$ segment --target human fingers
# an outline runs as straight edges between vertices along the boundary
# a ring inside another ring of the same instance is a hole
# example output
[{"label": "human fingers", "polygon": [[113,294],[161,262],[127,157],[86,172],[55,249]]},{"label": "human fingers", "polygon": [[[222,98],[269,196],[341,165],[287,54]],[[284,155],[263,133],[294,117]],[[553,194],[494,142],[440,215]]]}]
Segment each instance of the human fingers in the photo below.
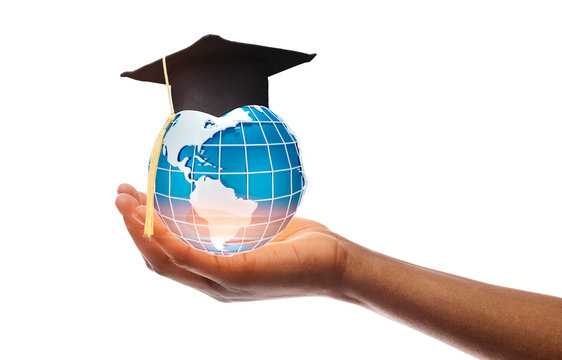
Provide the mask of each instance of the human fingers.
[{"label": "human fingers", "polygon": [[[217,287],[213,282],[178,266],[165,254],[156,242],[144,236],[144,217],[140,217],[131,206],[134,200],[129,194],[120,194],[116,202],[122,209],[124,214],[123,218],[130,234],[143,257],[148,268],[161,275],[202,291],[211,296],[216,293]],[[159,218],[155,218],[154,233],[158,236],[165,236],[167,233],[171,235],[163,225]]]},{"label": "human fingers", "polygon": [[138,193],[140,200],[140,205],[146,205],[146,203],[147,197],[145,193],[138,191]]},{"label": "human fingers", "polygon": [[140,197],[138,191],[131,185],[129,184],[123,183],[118,186],[117,193],[120,194],[128,194],[130,195],[136,200],[139,205],[142,205]]},{"label": "human fingers", "polygon": [[[116,199],[116,205],[123,216],[124,221],[128,231],[137,247],[142,254],[144,259],[149,263],[149,269],[153,270],[158,273],[167,273],[175,266],[170,259],[160,248],[155,242],[151,241],[144,236],[144,219],[134,215],[137,207],[137,200],[128,193],[120,193]],[[159,223],[155,227],[156,231],[161,232],[165,231]]]},{"label": "human fingers", "polygon": [[134,211],[138,205],[138,201],[131,195],[127,193],[119,193],[115,200],[115,204],[118,210],[122,216],[126,217],[130,217],[133,215]]},{"label": "human fingers", "polygon": [[172,261],[163,253],[157,244],[148,242],[144,235],[144,221],[135,216],[135,210],[137,207],[137,200],[127,193],[122,193],[117,196],[116,201],[116,205],[123,217],[127,229],[139,251],[143,254],[144,259],[150,263],[150,268],[156,271],[158,269],[168,267]]},{"label": "human fingers", "polygon": [[286,241],[294,238],[298,233],[314,231],[325,232],[329,231],[325,226],[318,222],[307,219],[296,217],[294,217],[289,223],[286,228],[273,239],[270,243],[277,242]]}]

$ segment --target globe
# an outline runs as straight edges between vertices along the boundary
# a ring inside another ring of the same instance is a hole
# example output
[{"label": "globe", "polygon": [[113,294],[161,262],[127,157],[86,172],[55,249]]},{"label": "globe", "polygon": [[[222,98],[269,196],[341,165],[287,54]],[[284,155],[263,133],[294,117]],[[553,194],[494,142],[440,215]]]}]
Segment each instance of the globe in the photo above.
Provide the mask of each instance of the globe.
[{"label": "globe", "polygon": [[247,252],[265,245],[283,230],[288,225],[299,206],[306,183],[302,168],[300,152],[297,139],[281,118],[264,106],[251,105],[238,108],[220,117],[192,110],[178,112],[165,134],[156,172],[154,202],[155,211],[170,232],[182,241],[196,249],[215,255],[228,256]]}]

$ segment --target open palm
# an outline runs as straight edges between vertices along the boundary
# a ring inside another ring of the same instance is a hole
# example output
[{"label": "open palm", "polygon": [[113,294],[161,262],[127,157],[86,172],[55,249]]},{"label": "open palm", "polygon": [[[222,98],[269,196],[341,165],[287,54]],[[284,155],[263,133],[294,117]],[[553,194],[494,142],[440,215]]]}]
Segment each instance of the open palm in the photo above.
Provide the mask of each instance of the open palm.
[{"label": "open palm", "polygon": [[145,238],[143,234],[146,206],[146,195],[138,191],[130,185],[122,184],[118,189],[116,205],[123,217],[126,227],[149,268],[159,274],[199,290],[220,301],[239,301],[298,296],[315,295],[334,296],[339,283],[346,256],[341,244],[345,240],[318,223],[307,219],[295,218],[290,222],[286,229],[267,245],[253,251],[230,257],[212,256],[186,245],[165,228],[159,218],[155,218],[154,235],[150,238]]}]

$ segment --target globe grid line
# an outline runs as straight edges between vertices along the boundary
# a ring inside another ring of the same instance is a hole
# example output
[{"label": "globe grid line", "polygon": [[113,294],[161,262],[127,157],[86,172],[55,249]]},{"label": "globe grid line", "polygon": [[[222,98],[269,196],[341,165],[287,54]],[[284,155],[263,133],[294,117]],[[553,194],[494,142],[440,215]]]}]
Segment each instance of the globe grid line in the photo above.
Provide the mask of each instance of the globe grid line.
[{"label": "globe grid line", "polygon": [[[246,181],[246,195],[245,199],[248,200],[249,198],[249,168],[248,163],[247,144],[244,131],[243,124],[244,123],[240,123],[240,125],[242,136],[244,148],[245,160],[245,165],[246,175],[245,173]],[[243,230],[243,234],[241,243],[236,252],[239,253],[243,246],[244,245],[247,226],[245,225]]]},{"label": "globe grid line", "polygon": [[[263,199],[259,199],[251,200],[252,201],[258,202],[262,202],[278,200],[285,198],[290,197],[299,193],[303,192],[303,189],[301,189],[289,194],[276,197],[267,198]],[[177,200],[190,201],[190,199],[188,198],[177,197],[173,196],[169,196],[169,198]],[[165,196],[163,197],[168,197],[168,195],[159,192],[155,192],[156,195]]]},{"label": "globe grid line", "polygon": [[[193,149],[193,154],[192,161],[191,172],[193,172],[195,163],[196,150],[196,146],[194,146]],[[206,249],[201,240],[201,239],[197,226],[194,226],[197,237],[197,238],[203,249]],[[191,190],[190,194],[193,193],[195,180],[193,176],[192,175]],[[191,212],[194,223],[195,223],[195,212],[192,206],[191,207]],[[176,227],[180,228],[177,226],[177,222],[175,222],[176,226]],[[174,221],[175,221],[175,217],[174,216]],[[170,175],[171,177],[171,172]]]},{"label": "globe grid line", "polygon": [[[299,207],[303,197],[307,185],[304,172],[301,169],[301,195],[299,195],[299,199],[297,204],[297,208]],[[298,144],[295,144],[299,160],[299,162],[302,168],[302,160],[301,155],[300,148]]]},{"label": "globe grid line", "polygon": [[[222,142],[222,136],[223,130],[219,130],[219,139],[218,156],[218,160],[217,171],[218,175],[217,176],[218,180],[222,185],[221,178],[221,162]],[[223,249],[220,249],[222,255],[224,256],[224,246]],[[192,161],[192,165],[194,165],[195,161],[195,155]],[[195,219],[194,217],[194,221],[195,223]]]},{"label": "globe grid line", "polygon": [[245,167],[246,173],[245,171],[246,179],[246,200],[250,199],[249,198],[249,175],[250,173],[248,163],[247,147],[247,143],[245,137],[243,126],[243,123],[240,123],[241,130],[243,141],[244,150],[245,156]]},{"label": "globe grid line", "polygon": [[[267,144],[245,144],[247,145],[241,144],[224,144],[220,145],[218,144],[214,144],[210,143],[212,144],[204,144],[201,146],[210,147],[220,147],[218,146],[224,147],[247,146],[251,147],[256,146],[264,146]],[[298,142],[294,141],[290,141],[292,142],[282,143],[270,143],[269,145],[273,146],[278,145],[278,146],[285,145],[295,144]],[[246,123],[253,124],[258,123],[256,122],[248,122]],[[242,122],[239,123],[242,124]],[[222,129],[221,132],[223,131]]]},{"label": "globe grid line", "polygon": [[[162,217],[161,213],[161,209],[159,203],[158,197],[155,195],[154,194],[155,199],[154,203],[155,203],[157,208],[157,212],[158,216]],[[161,217],[162,222],[165,223],[163,219]],[[169,200],[170,202],[172,201],[170,200]]]},{"label": "globe grid line", "polygon": [[[171,170],[168,175],[168,198],[170,205],[170,210],[171,208],[173,218],[175,219],[175,214],[173,210],[173,208],[171,196]],[[182,238],[184,238],[185,237],[181,228],[174,221],[174,224]],[[172,167],[172,166],[170,163],[170,171]]]},{"label": "globe grid line", "polygon": [[[217,167],[218,179],[220,182],[221,168],[221,162],[222,138],[222,134],[223,130],[219,131],[219,135],[218,154],[218,163]],[[192,165],[194,165],[195,159],[195,155],[192,161]]]},{"label": "globe grid line", "polygon": [[[174,222],[186,225],[198,226],[203,227],[209,227],[211,226],[207,224],[197,223],[193,223],[185,221],[175,219],[165,215],[161,214],[160,214],[162,217],[168,220],[174,221]],[[288,218],[296,213],[296,211],[291,213],[284,217],[280,217],[272,222],[276,222],[284,220]],[[266,222],[262,222],[260,223],[255,223],[247,225],[246,227],[255,227],[269,224]]]},{"label": "globe grid line", "polygon": [[[298,170],[302,168],[303,167],[299,165],[294,167],[282,169],[278,169],[271,171],[263,171],[241,172],[228,172],[222,171],[221,174],[224,175],[229,175],[260,174],[274,172],[280,172],[287,171]],[[195,174],[208,175],[217,175],[218,173],[207,172],[201,171],[192,171],[191,173]],[[184,172],[180,170],[172,169],[170,170],[166,168],[158,167],[157,169],[165,171],[177,172],[178,173],[182,173]],[[264,147],[266,146],[264,145],[260,145]]]},{"label": "globe grid line", "polygon": [[[172,217],[175,218],[175,215],[174,210],[172,205],[172,201],[170,197],[171,195],[171,172],[169,172],[168,177],[168,200],[170,205],[170,209],[172,213]],[[181,229],[178,228],[178,231],[179,229],[181,234]],[[170,170],[172,165],[170,163]],[[177,228],[177,225],[176,226]]]},{"label": "globe grid line", "polygon": [[[287,219],[291,204],[293,200],[292,194],[291,197],[288,203],[286,212],[285,213],[285,218],[282,223],[280,227],[278,229],[275,235],[272,239],[275,239],[279,234],[284,227],[285,223]],[[291,166],[291,163],[289,154],[286,143],[283,143],[285,150],[289,166]],[[283,139],[282,135],[278,128],[277,124],[274,124],[274,128],[275,128],[280,138]],[[294,141],[295,147],[297,147],[296,143],[296,139],[292,136],[288,130],[289,129],[286,129],[288,134],[292,137]],[[292,180],[291,178],[290,185],[290,189],[291,195],[293,192],[293,187]],[[269,115],[266,112],[265,114],[270,120],[272,120]],[[301,173],[302,171],[302,163],[298,166],[301,168]],[[301,188],[302,186],[302,180],[301,182]],[[273,168],[272,170],[272,175],[273,173]],[[293,171],[291,168],[291,172]],[[272,203],[273,205],[273,201],[272,199]]]},{"label": "globe grid line", "polygon": [[[273,161],[271,161],[271,148],[269,147],[269,143],[265,135],[265,131],[263,131],[263,127],[259,118],[254,112],[251,107],[247,107],[250,111],[258,121],[263,137],[265,141],[265,145],[267,146],[267,154],[269,158],[269,167],[271,171],[271,197],[274,197],[275,193],[275,177],[273,171]],[[273,199],[269,208],[269,212],[268,223],[263,231],[261,236],[260,243],[265,235],[265,234],[269,228],[269,224],[271,221],[271,214],[273,211]],[[253,251],[259,243],[252,248]],[[291,164],[289,161],[289,166]],[[283,140],[283,138],[280,139]]]},{"label": "globe grid line", "polygon": [[[180,236],[184,242],[192,242],[196,241],[200,243],[203,249],[208,249],[203,245],[205,244],[209,245],[213,245],[212,241],[206,241],[200,239],[196,240],[184,235],[179,226],[177,226],[180,233]],[[201,227],[210,227],[206,224],[201,224],[189,223],[177,220],[164,215],[159,214],[163,218],[175,222],[193,226],[194,228]],[[273,223],[284,222],[288,219],[292,218],[296,213],[296,211],[291,213],[286,217],[281,218],[274,221]],[[249,228],[256,227],[266,225],[269,223],[255,223],[257,224],[252,224],[244,227]],[[261,239],[257,240],[251,241],[247,243],[259,243],[263,240]],[[177,235],[179,234],[174,234]]]}]

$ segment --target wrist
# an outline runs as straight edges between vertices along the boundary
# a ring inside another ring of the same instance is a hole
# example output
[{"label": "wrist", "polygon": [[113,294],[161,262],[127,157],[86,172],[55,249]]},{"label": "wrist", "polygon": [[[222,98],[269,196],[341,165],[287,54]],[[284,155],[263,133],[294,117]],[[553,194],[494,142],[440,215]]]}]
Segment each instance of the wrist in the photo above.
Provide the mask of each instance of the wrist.
[{"label": "wrist", "polygon": [[344,301],[364,306],[368,305],[361,300],[361,289],[368,284],[373,284],[375,279],[375,269],[376,259],[372,259],[380,254],[378,254],[364,247],[343,238],[339,240],[341,255],[337,267],[338,281],[334,288],[333,298]]}]

